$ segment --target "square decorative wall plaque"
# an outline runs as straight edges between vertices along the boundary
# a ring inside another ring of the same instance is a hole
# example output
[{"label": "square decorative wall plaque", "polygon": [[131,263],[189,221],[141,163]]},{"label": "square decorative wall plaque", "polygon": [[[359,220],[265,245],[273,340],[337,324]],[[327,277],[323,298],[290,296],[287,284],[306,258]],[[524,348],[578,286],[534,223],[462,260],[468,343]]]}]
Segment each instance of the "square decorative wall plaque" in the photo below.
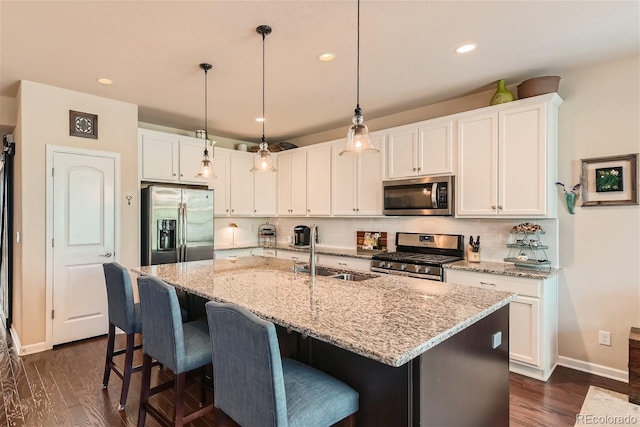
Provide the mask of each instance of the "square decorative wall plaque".
[{"label": "square decorative wall plaque", "polygon": [[98,138],[98,115],[69,110],[70,136],[75,136],[96,139]]}]

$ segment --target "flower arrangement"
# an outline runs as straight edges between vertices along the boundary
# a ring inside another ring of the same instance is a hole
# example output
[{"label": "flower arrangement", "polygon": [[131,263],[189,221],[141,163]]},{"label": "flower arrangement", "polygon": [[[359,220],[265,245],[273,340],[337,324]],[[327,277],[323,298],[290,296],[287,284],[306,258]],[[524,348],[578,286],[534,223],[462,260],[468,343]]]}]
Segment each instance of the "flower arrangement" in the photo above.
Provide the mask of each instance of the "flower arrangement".
[{"label": "flower arrangement", "polygon": [[[580,188],[580,183],[578,183],[574,185],[570,192],[574,194],[578,194],[577,193]],[[557,185],[562,188],[562,189],[564,193],[567,193],[567,191],[564,184],[561,182],[556,182],[556,186]]]},{"label": "flower arrangement", "polygon": [[581,185],[578,183],[569,191],[567,191],[564,184],[560,182],[556,182],[556,186],[557,185],[562,188],[563,192],[565,193],[565,197],[568,209],[570,214],[574,214],[575,198]]}]

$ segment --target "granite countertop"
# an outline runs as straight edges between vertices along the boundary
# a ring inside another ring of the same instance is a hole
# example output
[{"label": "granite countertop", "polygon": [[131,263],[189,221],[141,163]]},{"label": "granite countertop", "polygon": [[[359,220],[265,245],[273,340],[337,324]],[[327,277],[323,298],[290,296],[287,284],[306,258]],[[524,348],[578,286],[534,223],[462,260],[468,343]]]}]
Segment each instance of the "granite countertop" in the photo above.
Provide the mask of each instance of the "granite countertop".
[{"label": "granite countertop", "polygon": [[153,275],[178,288],[211,300],[234,303],[242,306],[273,323],[391,366],[398,367],[509,303],[516,294],[392,275],[371,275],[371,279],[354,282],[319,276],[312,278],[306,274],[292,272],[292,261],[255,256],[233,260],[223,259],[139,267],[132,271]]},{"label": "granite countertop", "polygon": [[[309,246],[304,246],[302,247],[284,243],[277,243],[276,246],[262,246],[255,243],[245,243],[230,245],[216,245],[214,250],[223,250],[248,249],[264,247],[266,249],[277,249],[309,253]],[[316,254],[340,256],[365,259],[371,259],[373,253],[358,253],[355,249],[331,247],[316,245]]]},{"label": "granite countertop", "polygon": [[554,276],[558,274],[560,270],[556,268],[531,269],[517,268],[512,263],[498,262],[482,262],[478,263],[463,260],[445,264],[442,266],[446,269],[470,271],[502,275],[536,279],[546,279]]}]

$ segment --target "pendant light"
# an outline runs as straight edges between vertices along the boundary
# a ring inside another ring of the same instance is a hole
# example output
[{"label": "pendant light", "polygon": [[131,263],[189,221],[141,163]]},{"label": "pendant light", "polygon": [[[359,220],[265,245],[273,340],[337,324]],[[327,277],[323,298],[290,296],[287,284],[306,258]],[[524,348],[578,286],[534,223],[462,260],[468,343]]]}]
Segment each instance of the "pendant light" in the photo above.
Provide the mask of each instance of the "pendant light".
[{"label": "pendant light", "polygon": [[367,127],[364,123],[364,118],[359,104],[360,86],[360,0],[358,0],[357,5],[357,102],[354,115],[352,119],[353,124],[349,127],[347,138],[347,144],[344,150],[338,154],[341,156],[346,155],[376,154],[380,151],[372,145],[370,139],[369,131]]},{"label": "pendant light", "polygon": [[207,80],[208,71],[212,69],[212,65],[207,63],[200,63],[200,68],[204,70],[205,76],[205,116],[204,139],[205,144],[204,149],[204,153],[199,172],[196,176],[196,178],[214,179],[218,177],[214,174],[212,162],[209,160],[208,145],[209,142],[208,137],[207,123],[208,121],[208,93]]},{"label": "pendant light", "polygon": [[255,160],[254,167],[250,170],[253,172],[276,172],[276,169],[273,164],[266,140],[265,133],[265,123],[266,119],[265,112],[265,37],[272,32],[272,27],[265,25],[261,25],[256,28],[256,32],[262,36],[262,115],[262,136],[258,151]]}]

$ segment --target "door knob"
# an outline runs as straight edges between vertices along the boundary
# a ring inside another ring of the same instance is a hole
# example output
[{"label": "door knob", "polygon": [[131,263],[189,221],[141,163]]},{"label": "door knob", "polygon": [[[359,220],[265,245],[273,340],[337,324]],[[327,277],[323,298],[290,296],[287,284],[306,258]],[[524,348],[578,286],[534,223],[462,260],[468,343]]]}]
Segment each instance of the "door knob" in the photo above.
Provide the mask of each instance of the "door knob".
[{"label": "door knob", "polygon": [[107,252],[104,254],[98,256],[103,257],[109,258],[113,255],[112,254],[111,252]]}]

